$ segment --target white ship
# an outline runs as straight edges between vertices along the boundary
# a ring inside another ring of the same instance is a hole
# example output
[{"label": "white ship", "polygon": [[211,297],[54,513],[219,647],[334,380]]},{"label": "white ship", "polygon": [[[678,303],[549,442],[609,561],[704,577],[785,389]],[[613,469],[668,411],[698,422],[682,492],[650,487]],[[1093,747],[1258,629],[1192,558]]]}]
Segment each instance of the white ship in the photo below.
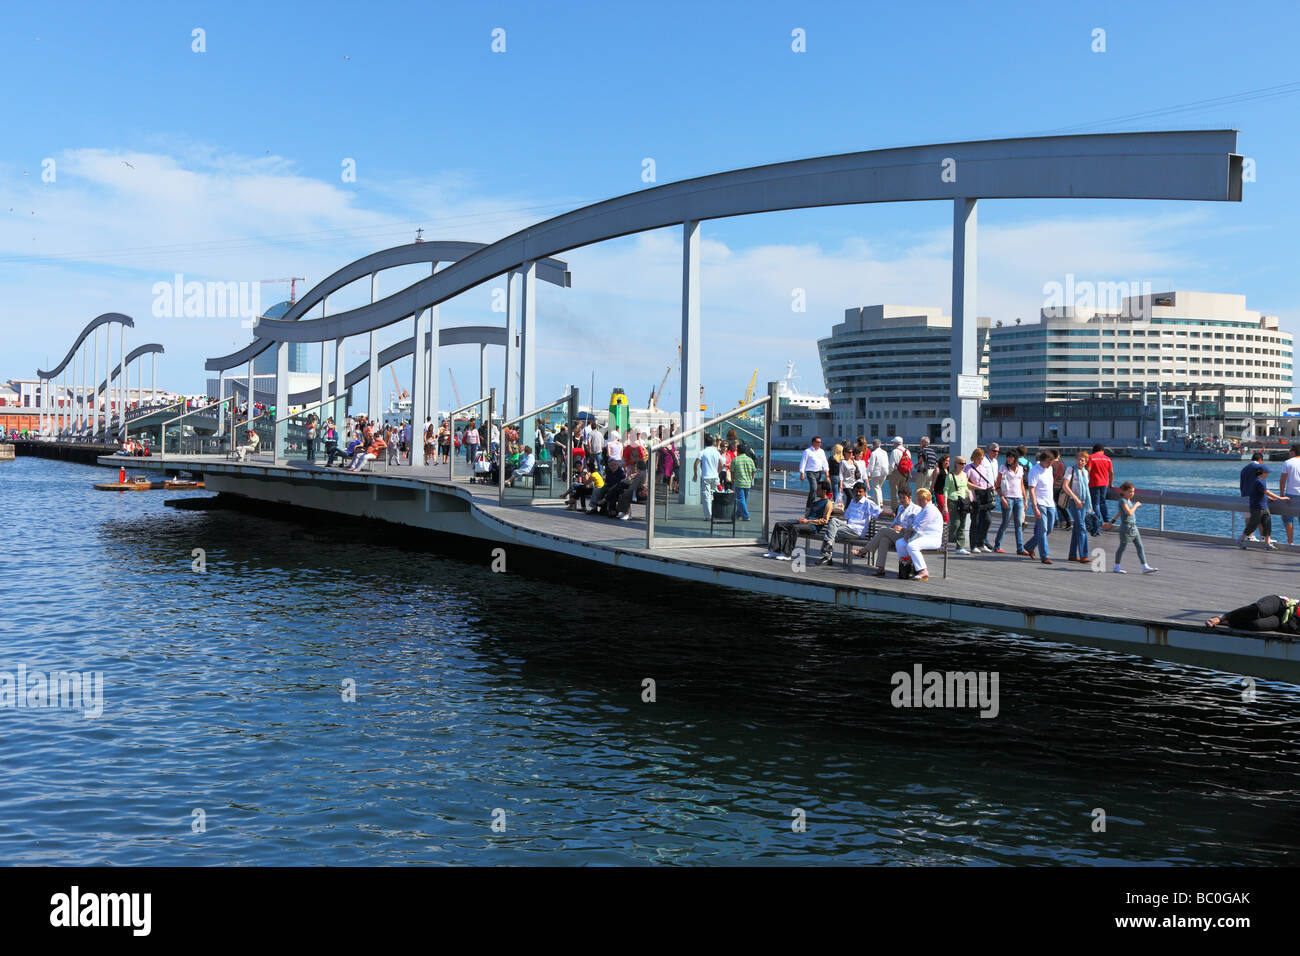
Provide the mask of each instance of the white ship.
[{"label": "white ship", "polygon": [[806,409],[810,411],[829,410],[830,406],[829,396],[798,392],[793,383],[799,378],[795,373],[794,361],[787,361],[787,372],[785,378],[778,383],[778,395],[781,401],[783,415],[786,408],[793,408]]}]

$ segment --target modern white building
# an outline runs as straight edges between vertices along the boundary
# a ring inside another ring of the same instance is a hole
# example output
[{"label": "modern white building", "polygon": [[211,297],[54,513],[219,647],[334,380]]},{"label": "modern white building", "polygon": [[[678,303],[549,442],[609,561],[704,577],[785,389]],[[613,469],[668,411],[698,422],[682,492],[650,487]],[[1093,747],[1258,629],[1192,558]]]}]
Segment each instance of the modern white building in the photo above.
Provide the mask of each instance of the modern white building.
[{"label": "modern white building", "polygon": [[990,333],[988,391],[994,402],[1058,401],[1107,390],[1135,392],[1154,385],[1187,395],[1192,402],[1219,402],[1224,425],[1230,432],[1241,428],[1250,417],[1279,416],[1292,404],[1293,366],[1292,334],[1279,330],[1277,318],[1247,309],[1244,295],[1173,291],[1124,298],[1115,313],[1069,307],[1044,309],[1037,323],[996,327]]},{"label": "modern white building", "polygon": [[[936,441],[943,441],[943,421],[950,417],[952,320],[938,308],[878,305],[846,309],[844,322],[833,326],[830,336],[817,342],[830,404],[832,435],[822,437],[838,441],[863,436],[883,439],[899,435],[912,444],[924,435]],[[981,375],[988,374],[988,317],[977,318]]]}]

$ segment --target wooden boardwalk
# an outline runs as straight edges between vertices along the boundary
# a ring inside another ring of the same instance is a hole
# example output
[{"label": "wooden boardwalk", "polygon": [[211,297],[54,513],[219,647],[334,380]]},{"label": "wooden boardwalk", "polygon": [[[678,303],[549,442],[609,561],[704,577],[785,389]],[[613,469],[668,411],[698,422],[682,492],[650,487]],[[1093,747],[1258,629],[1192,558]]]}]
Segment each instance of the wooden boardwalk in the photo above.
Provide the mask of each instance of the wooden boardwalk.
[{"label": "wooden boardwalk", "polygon": [[[1103,532],[1098,543],[1107,551],[1106,572],[1094,573],[1088,565],[1067,562],[1069,532],[1058,530],[1049,538],[1055,564],[1049,566],[1014,554],[949,556],[947,579],[942,576],[942,554],[927,554],[932,577],[926,583],[896,578],[897,559],[890,553],[887,578],[871,575],[869,559],[858,559],[852,571],[841,565],[837,546],[835,566],[816,567],[819,541],[807,541],[806,569],[762,557],[765,548],[753,543],[724,547],[682,546],[660,536],[653,550],[645,548],[645,505],[636,505],[630,521],[587,516],[552,500],[500,503],[495,486],[468,483],[460,468],[453,484],[445,467],[378,466],[371,472],[353,473],[295,462],[273,467],[265,460],[242,466],[220,459],[164,457],[132,460],[127,469],[161,468],[267,473],[326,486],[336,480],[425,485],[471,502],[489,537],[516,541],[527,546],[685,579],[874,610],[958,621],[1070,641],[1119,647],[1168,658],[1300,682],[1300,644],[1280,635],[1244,635],[1201,627],[1205,618],[1270,593],[1293,594],[1300,565],[1300,550],[1263,551],[1258,544],[1244,552],[1225,539],[1190,540],[1143,531],[1147,555],[1159,573],[1143,575],[1131,547],[1123,558],[1128,574],[1110,573],[1117,534]],[[769,497],[773,521],[801,515],[803,495],[774,491]],[[747,532],[751,542],[762,534],[762,522],[754,522]],[[729,524],[714,537],[729,540]]]}]

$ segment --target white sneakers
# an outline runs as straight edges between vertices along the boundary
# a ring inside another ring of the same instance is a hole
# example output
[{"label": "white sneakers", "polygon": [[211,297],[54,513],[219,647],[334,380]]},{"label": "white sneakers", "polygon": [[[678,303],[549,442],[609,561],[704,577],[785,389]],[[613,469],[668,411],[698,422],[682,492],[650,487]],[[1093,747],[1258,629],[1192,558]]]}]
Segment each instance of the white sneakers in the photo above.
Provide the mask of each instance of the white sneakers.
[{"label": "white sneakers", "polygon": [[1123,574],[1128,573],[1118,565],[1113,568],[1113,573],[1118,573]]},{"label": "white sneakers", "polygon": [[958,548],[954,553],[958,555],[967,555],[972,554],[970,550],[963,548]]},{"label": "white sneakers", "polygon": [[1142,569],[1144,574],[1156,573],[1159,570],[1155,568],[1148,565],[1143,565]]}]

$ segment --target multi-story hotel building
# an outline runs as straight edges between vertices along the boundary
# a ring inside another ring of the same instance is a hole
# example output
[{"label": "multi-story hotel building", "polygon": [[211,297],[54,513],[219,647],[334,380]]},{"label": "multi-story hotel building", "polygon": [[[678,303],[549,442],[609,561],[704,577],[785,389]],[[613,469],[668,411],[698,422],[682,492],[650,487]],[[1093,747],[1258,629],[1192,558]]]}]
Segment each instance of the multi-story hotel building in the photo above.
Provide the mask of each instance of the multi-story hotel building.
[{"label": "multi-story hotel building", "polygon": [[1134,391],[1155,385],[1189,396],[1191,401],[1221,403],[1220,417],[1230,431],[1251,416],[1280,416],[1292,403],[1293,372],[1292,335],[1279,329],[1277,318],[1247,309],[1243,295],[1175,291],[1124,298],[1117,313],[1063,307],[1043,310],[1039,323],[997,326],[990,331],[988,392],[996,402],[1058,401],[1102,391]]},{"label": "multi-story hotel building", "polygon": [[[942,440],[943,420],[950,416],[952,321],[937,308],[878,305],[846,309],[845,321],[833,327],[830,336],[817,342],[830,404],[832,436],[835,440],[858,437],[885,439],[899,434],[910,443],[925,435],[936,441]],[[982,354],[980,374],[988,374],[988,318],[981,317],[976,321]]]}]

